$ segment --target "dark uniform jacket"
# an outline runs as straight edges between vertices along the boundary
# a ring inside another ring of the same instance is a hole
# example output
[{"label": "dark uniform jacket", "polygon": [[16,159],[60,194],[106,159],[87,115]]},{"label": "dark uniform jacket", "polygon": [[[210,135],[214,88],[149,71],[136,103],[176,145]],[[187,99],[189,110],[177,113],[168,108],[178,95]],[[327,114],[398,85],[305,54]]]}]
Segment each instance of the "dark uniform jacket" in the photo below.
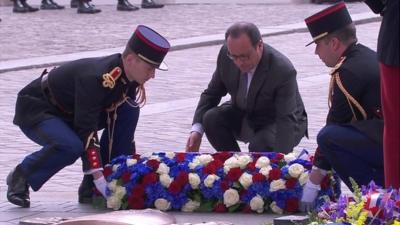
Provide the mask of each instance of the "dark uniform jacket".
[{"label": "dark uniform jacket", "polygon": [[[327,118],[327,125],[335,124],[352,126],[377,143],[382,145],[383,131],[383,122],[380,112],[381,105],[380,98],[380,86],[379,67],[376,52],[361,44],[354,44],[347,49],[343,55],[346,58],[342,65],[336,70],[339,74],[340,79],[344,87],[357,101],[367,113],[367,120],[364,120],[361,114],[353,104],[353,108],[356,114],[357,121],[353,121],[353,114],[345,96],[336,83],[334,86],[331,106]],[[330,167],[326,159],[317,151],[315,155],[314,163],[317,167],[328,170]]]},{"label": "dark uniform jacket", "polygon": [[[122,100],[123,94],[129,92],[129,95],[134,98],[135,91],[137,86],[137,82],[129,82],[124,72],[122,63],[121,54],[115,54],[110,56],[95,58],[90,58],[73,61],[65,64],[52,70],[48,73],[47,84],[50,90],[51,96],[47,96],[43,93],[42,86],[42,78],[40,77],[34,80],[20,91],[17,99],[14,122],[18,126],[27,128],[47,119],[57,117],[65,121],[78,135],[85,145],[90,134],[104,128],[99,126],[99,119],[112,104]],[[115,67],[119,67],[122,73],[120,77],[115,81],[115,88],[103,87],[103,75],[112,71]],[[53,98],[57,103],[56,105],[51,103],[49,97]]]},{"label": "dark uniform jacket", "polygon": [[[276,123],[277,131],[275,145],[277,151],[286,151],[290,150],[294,147],[295,137],[304,136],[304,133],[307,129],[307,115],[300,95],[298,89],[296,78],[296,71],[288,58],[265,43],[262,57],[254,73],[249,89],[247,97],[247,106],[245,112],[250,126],[256,132],[265,126]],[[219,53],[217,61],[217,67],[207,88],[202,94],[194,116],[193,123],[202,123],[203,115],[210,109],[218,105],[222,97],[229,93],[233,107],[238,107],[236,100],[238,91],[240,73],[239,69],[227,55],[227,47],[223,46]]]},{"label": "dark uniform jacket", "polygon": [[379,61],[386,65],[399,67],[400,63],[399,57],[400,51],[399,45],[400,39],[400,32],[399,28],[400,24],[399,22],[400,0],[365,0],[366,4],[371,8],[374,13],[380,13],[383,17],[380,29],[378,41],[378,45],[377,49]]}]

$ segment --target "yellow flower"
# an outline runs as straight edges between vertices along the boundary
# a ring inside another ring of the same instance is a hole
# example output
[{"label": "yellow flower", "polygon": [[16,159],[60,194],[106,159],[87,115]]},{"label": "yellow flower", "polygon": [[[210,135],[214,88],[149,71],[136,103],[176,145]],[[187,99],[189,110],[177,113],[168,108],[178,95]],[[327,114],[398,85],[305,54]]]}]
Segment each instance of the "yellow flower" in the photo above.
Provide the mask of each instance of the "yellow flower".
[{"label": "yellow flower", "polygon": [[367,211],[364,211],[360,213],[360,215],[355,224],[358,225],[364,225],[364,224],[367,219],[368,213]]},{"label": "yellow flower", "polygon": [[400,221],[399,220],[395,220],[393,224],[394,225],[400,225]]}]

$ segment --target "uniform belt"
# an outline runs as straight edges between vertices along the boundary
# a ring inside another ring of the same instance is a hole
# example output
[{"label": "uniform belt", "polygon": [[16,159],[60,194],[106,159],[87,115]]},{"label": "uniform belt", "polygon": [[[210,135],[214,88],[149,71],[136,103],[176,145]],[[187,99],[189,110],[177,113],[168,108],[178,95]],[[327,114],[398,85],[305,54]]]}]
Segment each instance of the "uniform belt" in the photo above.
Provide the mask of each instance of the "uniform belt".
[{"label": "uniform belt", "polygon": [[58,103],[51,91],[50,87],[49,86],[48,78],[49,74],[47,73],[46,73],[41,76],[41,88],[44,95],[46,97],[50,104],[54,106],[62,112],[62,113],[67,114],[72,114],[72,113],[67,111],[62,105]]}]

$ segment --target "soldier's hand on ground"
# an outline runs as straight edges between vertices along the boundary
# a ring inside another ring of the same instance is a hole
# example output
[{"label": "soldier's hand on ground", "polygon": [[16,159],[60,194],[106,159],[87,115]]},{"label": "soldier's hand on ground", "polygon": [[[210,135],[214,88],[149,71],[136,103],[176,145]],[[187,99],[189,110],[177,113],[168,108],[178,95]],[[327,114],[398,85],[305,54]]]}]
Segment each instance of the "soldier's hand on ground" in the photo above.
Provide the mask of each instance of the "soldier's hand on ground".
[{"label": "soldier's hand on ground", "polygon": [[186,146],[186,152],[198,152],[200,147],[201,142],[201,138],[202,138],[201,134],[197,132],[191,132],[191,133],[188,139]]},{"label": "soldier's hand on ground", "polygon": [[107,197],[106,194],[107,183],[104,177],[105,176],[101,176],[97,178],[96,178],[93,180],[96,188],[103,196],[104,197],[106,198]]}]

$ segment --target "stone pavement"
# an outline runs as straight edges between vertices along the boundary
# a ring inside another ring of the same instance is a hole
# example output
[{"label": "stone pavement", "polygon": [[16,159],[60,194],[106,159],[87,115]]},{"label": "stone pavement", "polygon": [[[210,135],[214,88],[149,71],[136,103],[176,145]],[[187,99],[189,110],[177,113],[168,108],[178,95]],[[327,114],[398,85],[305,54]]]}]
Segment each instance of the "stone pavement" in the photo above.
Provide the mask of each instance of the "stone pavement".
[{"label": "stone pavement", "polygon": [[[172,39],[209,34],[220,33],[234,21],[241,20],[253,21],[261,28],[274,25],[301,22],[303,18],[326,6],[301,4],[245,5],[181,5],[165,7],[162,12],[166,17],[161,20],[155,20],[154,14],[159,12],[142,10],[134,13],[114,14],[114,6],[101,6],[103,13],[91,16],[77,16],[74,11],[68,9],[63,12],[40,12],[30,15],[16,15],[11,13],[11,7],[0,7],[0,15],[3,20],[0,24],[0,61],[31,57],[84,51],[104,48],[121,47],[136,24],[144,23],[153,27]],[[207,46],[171,52],[166,59],[170,67],[169,72],[157,72],[156,78],[147,83],[148,103],[142,110],[136,134],[138,153],[153,151],[183,151],[194,111],[200,93],[206,86],[215,67],[216,56],[220,46]],[[4,85],[0,86],[0,155],[0,224],[17,224],[23,218],[56,216],[73,217],[102,212],[89,206],[77,204],[77,191],[81,177],[81,163],[77,162],[58,173],[39,191],[31,194],[32,206],[29,210],[15,207],[7,202],[5,196],[6,185],[5,178],[7,174],[25,155],[37,150],[37,146],[26,138],[12,123],[16,95],[19,90],[31,80],[39,75],[43,68],[25,70],[11,71],[0,74]],[[328,70],[313,53],[314,46],[303,47],[310,39],[309,33],[293,33],[268,37],[263,40],[286,54],[292,61],[298,72],[298,84],[308,113],[310,140],[304,139],[298,147],[312,150],[316,147],[315,138],[318,131],[324,124],[327,108]],[[237,224],[267,224],[275,215],[266,214],[258,215],[234,214],[172,213],[180,223],[219,220],[231,221]],[[358,34],[360,42],[376,50],[376,41],[380,23],[374,22],[358,26]],[[350,11],[356,13],[369,11],[361,4],[349,4]],[[201,149],[204,153],[213,151],[205,137]],[[57,18],[56,25],[47,23],[49,17],[53,19]],[[134,24],[126,23],[128,17]],[[38,21],[46,24],[39,26]],[[276,9],[269,12],[269,8]]]}]

